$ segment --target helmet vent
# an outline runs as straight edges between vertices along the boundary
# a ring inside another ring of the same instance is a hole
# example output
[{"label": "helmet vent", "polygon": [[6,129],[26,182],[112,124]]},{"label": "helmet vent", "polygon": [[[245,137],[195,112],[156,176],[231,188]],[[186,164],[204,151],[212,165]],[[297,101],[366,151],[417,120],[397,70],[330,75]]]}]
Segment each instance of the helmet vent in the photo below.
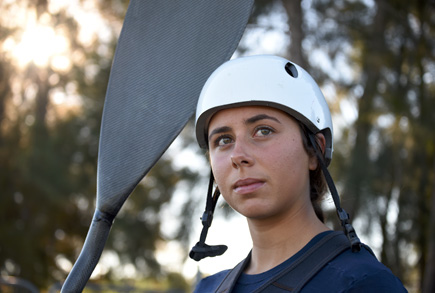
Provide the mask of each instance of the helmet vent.
[{"label": "helmet vent", "polygon": [[296,66],[289,62],[285,65],[285,69],[288,74],[293,77],[296,78],[298,77],[298,72]]}]

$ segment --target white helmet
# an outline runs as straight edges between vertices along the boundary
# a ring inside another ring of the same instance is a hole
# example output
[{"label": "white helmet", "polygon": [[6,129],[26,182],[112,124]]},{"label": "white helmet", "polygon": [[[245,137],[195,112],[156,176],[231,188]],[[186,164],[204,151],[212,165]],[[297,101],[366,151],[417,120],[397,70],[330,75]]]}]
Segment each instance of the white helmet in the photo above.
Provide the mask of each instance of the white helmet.
[{"label": "white helmet", "polygon": [[[324,97],[317,84],[307,72],[297,65],[285,59],[276,56],[262,55],[236,59],[223,64],[211,75],[205,84],[199,97],[196,114],[196,136],[201,148],[207,148],[208,137],[208,125],[213,115],[220,110],[230,108],[253,105],[273,107],[282,110],[301,122],[310,130],[308,137],[311,144],[314,148],[327,184],[330,190],[341,224],[354,252],[360,250],[361,243],[354,229],[350,223],[349,215],[341,208],[339,196],[327,167],[332,157],[333,147],[333,130],[330,112]],[[200,241],[193,247],[189,255],[193,259],[198,261],[205,257],[221,255],[226,251],[227,247],[223,245],[208,246],[205,242],[208,230],[211,224],[216,203],[220,193],[217,188],[213,194],[213,184],[214,180],[213,173],[211,173],[208,191],[206,208],[202,218],[203,229],[201,233]],[[316,145],[314,135],[320,131],[325,137],[326,141],[324,160],[319,149]]]},{"label": "white helmet", "polygon": [[240,58],[229,61],[220,66],[208,79],[203,88],[198,101],[196,115],[196,135],[199,145],[203,148],[207,148],[207,141],[208,125],[212,116],[218,111],[224,109],[251,105],[268,106],[282,110],[303,123],[308,129],[314,133],[322,132],[326,140],[325,157],[327,166],[332,158],[333,146],[333,130],[331,117],[329,109],[321,90],[311,76],[301,67],[283,58],[269,55],[259,55]]}]

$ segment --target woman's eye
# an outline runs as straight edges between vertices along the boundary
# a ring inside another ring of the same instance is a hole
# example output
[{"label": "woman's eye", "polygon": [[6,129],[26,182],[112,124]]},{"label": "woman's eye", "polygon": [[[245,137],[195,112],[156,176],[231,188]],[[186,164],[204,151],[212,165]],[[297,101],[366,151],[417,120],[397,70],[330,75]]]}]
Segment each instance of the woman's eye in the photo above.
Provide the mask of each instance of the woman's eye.
[{"label": "woman's eye", "polygon": [[216,141],[216,145],[221,146],[227,145],[228,144],[232,142],[232,139],[230,137],[222,136],[224,137],[219,137]]},{"label": "woman's eye", "polygon": [[264,128],[260,128],[256,131],[255,135],[258,136],[265,136],[270,135],[273,131],[272,129],[263,127]]}]

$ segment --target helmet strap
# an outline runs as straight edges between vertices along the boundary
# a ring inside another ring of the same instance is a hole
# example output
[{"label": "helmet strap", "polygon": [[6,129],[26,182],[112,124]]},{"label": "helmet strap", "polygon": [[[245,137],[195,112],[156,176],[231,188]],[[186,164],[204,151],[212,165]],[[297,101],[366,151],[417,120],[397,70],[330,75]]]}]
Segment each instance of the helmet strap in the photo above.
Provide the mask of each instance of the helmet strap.
[{"label": "helmet strap", "polygon": [[310,142],[314,149],[319,163],[322,169],[323,174],[328,186],[331,193],[334,204],[335,205],[337,214],[343,228],[345,234],[350,242],[351,248],[353,252],[358,252],[361,248],[361,244],[360,240],[357,235],[355,230],[350,222],[349,214],[342,208],[341,209],[340,199],[334,183],[332,178],[327,168],[321,150],[316,142],[315,135],[310,131],[308,131],[308,135]]},{"label": "helmet strap", "polygon": [[[209,227],[211,226],[214,212],[220,192],[217,187],[213,193],[214,176],[211,170],[207,196],[206,207],[201,219],[203,227],[201,232],[200,239],[192,249],[189,254],[189,257],[197,261],[199,261],[206,257],[212,257],[222,255],[227,250],[227,246],[223,245],[219,245],[211,246],[206,244],[205,242]],[[308,138],[315,151],[315,153],[332,196],[333,201],[336,208],[337,214],[343,228],[345,234],[349,240],[352,251],[357,253],[361,248],[361,243],[353,227],[350,222],[349,214],[341,207],[340,199],[334,183],[324,161],[323,156],[317,143],[316,144],[315,135],[310,131],[308,131]]]},{"label": "helmet strap", "polygon": [[208,230],[212,223],[214,211],[216,206],[217,201],[220,195],[220,192],[218,188],[215,189],[214,194],[213,192],[214,176],[211,170],[207,196],[206,207],[201,219],[203,227],[201,232],[200,239],[196,244],[191,250],[188,256],[196,261],[198,261],[206,257],[212,257],[221,255],[227,250],[227,246],[223,245],[210,246],[205,243],[206,238]]}]

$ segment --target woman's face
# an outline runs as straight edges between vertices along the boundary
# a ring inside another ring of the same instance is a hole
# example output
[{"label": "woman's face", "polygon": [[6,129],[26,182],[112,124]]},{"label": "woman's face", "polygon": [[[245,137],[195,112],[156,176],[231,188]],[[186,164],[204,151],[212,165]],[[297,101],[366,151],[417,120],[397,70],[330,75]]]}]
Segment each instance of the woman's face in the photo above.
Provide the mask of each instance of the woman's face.
[{"label": "woman's face", "polygon": [[230,206],[246,217],[258,219],[277,217],[299,212],[311,204],[309,196],[309,170],[315,169],[318,161],[313,157],[309,157],[304,148],[298,123],[284,112],[273,108],[260,106],[249,106],[222,110],[214,115],[209,125],[209,150],[212,169],[218,186],[223,196]]}]

